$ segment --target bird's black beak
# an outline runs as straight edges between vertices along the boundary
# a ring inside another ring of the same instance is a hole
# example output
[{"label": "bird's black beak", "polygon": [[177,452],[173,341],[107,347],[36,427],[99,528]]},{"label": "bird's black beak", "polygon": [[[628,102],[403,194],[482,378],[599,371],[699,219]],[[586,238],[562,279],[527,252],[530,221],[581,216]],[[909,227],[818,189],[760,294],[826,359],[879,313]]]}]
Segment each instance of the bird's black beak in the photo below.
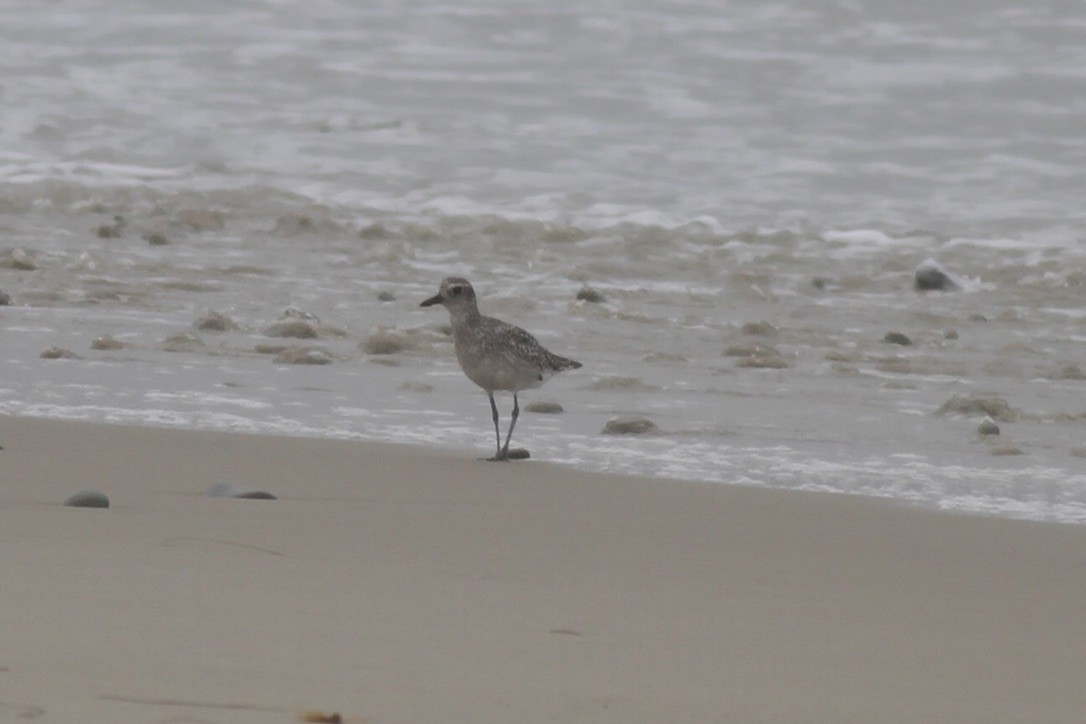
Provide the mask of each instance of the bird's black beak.
[{"label": "bird's black beak", "polygon": [[424,301],[419,305],[422,307],[428,307],[433,305],[442,303],[444,298],[439,294]]}]

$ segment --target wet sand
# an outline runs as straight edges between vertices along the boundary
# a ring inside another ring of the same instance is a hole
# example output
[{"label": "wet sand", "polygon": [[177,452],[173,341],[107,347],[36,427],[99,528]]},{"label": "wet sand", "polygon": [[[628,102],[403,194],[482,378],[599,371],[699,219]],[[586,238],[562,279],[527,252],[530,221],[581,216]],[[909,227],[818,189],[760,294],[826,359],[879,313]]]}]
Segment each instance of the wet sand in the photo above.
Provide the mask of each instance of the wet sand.
[{"label": "wet sand", "polygon": [[[1079,721],[1086,708],[1086,528],[923,511],[873,499],[589,474],[536,461],[495,465],[446,451],[372,444],[4,418],[0,426],[0,718],[60,722],[297,722],[307,712],[339,713],[345,722],[741,722]],[[276,494],[279,500],[233,500],[203,495],[217,481]],[[109,510],[61,507],[68,494],[90,487],[109,495]]]}]

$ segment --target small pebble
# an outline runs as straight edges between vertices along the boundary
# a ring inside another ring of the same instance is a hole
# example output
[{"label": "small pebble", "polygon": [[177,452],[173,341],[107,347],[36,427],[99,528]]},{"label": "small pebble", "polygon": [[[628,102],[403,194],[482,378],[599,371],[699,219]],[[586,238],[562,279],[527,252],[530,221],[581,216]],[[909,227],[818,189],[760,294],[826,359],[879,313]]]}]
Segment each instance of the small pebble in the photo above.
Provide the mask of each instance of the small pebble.
[{"label": "small pebble", "polygon": [[913,342],[906,334],[891,331],[886,333],[882,340],[883,343],[894,344],[902,346],[908,346],[913,344]]},{"label": "small pebble", "polygon": [[171,352],[192,352],[204,350],[207,348],[206,344],[199,336],[189,332],[183,332],[167,338],[157,345],[160,350]]},{"label": "small pebble", "polygon": [[98,337],[93,340],[90,347],[95,350],[115,350],[123,348],[124,344],[110,335],[106,334]]},{"label": "small pebble", "polygon": [[779,356],[752,356],[740,359],[736,362],[736,366],[741,368],[760,369],[785,369],[789,367],[789,363],[783,357]]},{"label": "small pebble", "polygon": [[528,450],[524,448],[513,448],[508,451],[507,459],[512,460],[522,460],[531,458]]},{"label": "small pebble", "polygon": [[333,363],[334,358],[330,352],[320,347],[302,347],[292,346],[285,349],[275,357],[274,362],[278,364],[299,364],[322,365]]},{"label": "small pebble", "polygon": [[297,338],[301,339],[316,338],[318,335],[318,330],[316,326],[308,321],[298,319],[275,322],[265,327],[262,333],[266,336],[284,338]]},{"label": "small pebble", "polygon": [[22,271],[33,271],[39,269],[39,264],[35,257],[30,254],[22,248],[15,248],[8,253],[5,258],[0,258],[0,267],[4,267]]},{"label": "small pebble", "polygon": [[153,246],[163,246],[169,244],[168,238],[163,233],[157,232],[154,232],[144,235],[143,239]]},{"label": "small pebble", "polygon": [[980,435],[1000,435],[1000,428],[990,416],[986,416],[979,425],[977,430]]},{"label": "small pebble", "polygon": [[276,500],[277,498],[274,494],[260,490],[249,490],[241,489],[229,483],[221,482],[214,484],[208,488],[205,495],[209,497],[218,497],[240,499],[267,500]]},{"label": "small pebble", "polygon": [[64,348],[53,346],[42,351],[39,356],[43,359],[79,359],[79,356],[70,350]]},{"label": "small pebble", "polygon": [[396,300],[394,294],[388,291],[382,291],[377,294],[378,301],[383,302],[391,302]]},{"label": "small pebble", "polygon": [[531,402],[525,407],[526,411],[539,414],[558,414],[564,411],[563,407],[559,403],[551,401],[544,401],[540,400]]},{"label": "small pebble", "polygon": [[412,346],[412,342],[406,335],[387,329],[380,329],[367,337],[362,344],[362,349],[366,354],[379,355],[385,355],[396,354],[404,351]]},{"label": "small pebble", "polygon": [[123,216],[116,215],[112,224],[104,224],[97,227],[96,232],[98,237],[103,238],[119,238],[123,235],[123,231],[127,223]]},{"label": "small pebble", "polygon": [[929,259],[922,262],[916,269],[914,275],[914,289],[918,291],[954,291],[960,287],[941,266],[933,260]]},{"label": "small pebble", "polygon": [[606,301],[605,296],[597,290],[587,286],[583,286],[578,292],[576,296],[576,300],[585,301],[591,303],[601,303]]},{"label": "small pebble", "polygon": [[745,334],[760,336],[766,336],[770,337],[779,335],[779,330],[776,326],[764,321],[748,322],[742,326],[741,331]]},{"label": "small pebble", "polygon": [[4,292],[0,291],[0,306],[7,306],[11,304],[11,296]]},{"label": "small pebble", "polygon": [[954,396],[938,408],[934,414],[938,416],[949,415],[968,415],[983,414],[997,421],[1012,422],[1019,420],[1020,413],[1009,405],[1005,398],[994,396]]},{"label": "small pebble", "polygon": [[101,508],[110,508],[110,503],[108,497],[100,492],[92,490],[84,490],[73,494],[63,501],[63,506],[72,507]]},{"label": "small pebble", "polygon": [[238,325],[230,318],[216,311],[212,310],[202,316],[194,322],[194,326],[199,330],[204,331],[216,331],[220,332],[238,329]]},{"label": "small pebble", "polygon": [[624,416],[607,421],[602,431],[603,434],[623,435],[630,434],[644,434],[658,431],[657,425],[647,418],[639,416]]}]

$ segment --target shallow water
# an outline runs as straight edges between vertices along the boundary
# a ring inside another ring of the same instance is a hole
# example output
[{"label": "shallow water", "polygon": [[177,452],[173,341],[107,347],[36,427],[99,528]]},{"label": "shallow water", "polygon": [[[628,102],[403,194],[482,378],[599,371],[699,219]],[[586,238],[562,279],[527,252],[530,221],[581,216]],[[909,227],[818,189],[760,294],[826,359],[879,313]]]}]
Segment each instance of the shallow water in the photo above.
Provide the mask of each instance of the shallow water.
[{"label": "shallow water", "polygon": [[[13,301],[0,309],[0,410],[4,413],[438,444],[489,454],[493,436],[487,400],[455,368],[443,310],[417,308],[448,272],[471,277],[486,311],[526,327],[555,351],[586,363],[524,398],[561,401],[562,415],[523,414],[515,439],[537,458],[620,472],[894,497],[932,506],[1046,520],[1086,522],[1086,308],[1086,130],[1086,21],[1064,3],[954,3],[717,4],[658,0],[605,9],[569,3],[452,3],[431,1],[380,4],[243,2],[186,4],[184,11],[90,2],[0,3],[0,285]],[[1006,401],[999,437],[976,434],[983,413],[934,414],[956,395]],[[281,339],[263,333],[289,307],[320,318],[318,339]],[[962,285],[952,293],[913,292],[913,269],[932,257]],[[334,361],[320,366],[277,364],[267,346],[322,346]],[[626,413],[649,416],[661,429],[653,436],[601,436],[605,422]],[[193,328],[209,309],[225,314],[238,328],[216,333]],[[52,345],[72,350],[80,359],[40,359]],[[602,304],[575,299],[585,284],[605,295]],[[103,334],[123,343],[120,349],[91,349]],[[881,341],[891,330],[914,340],[908,347]]]}]

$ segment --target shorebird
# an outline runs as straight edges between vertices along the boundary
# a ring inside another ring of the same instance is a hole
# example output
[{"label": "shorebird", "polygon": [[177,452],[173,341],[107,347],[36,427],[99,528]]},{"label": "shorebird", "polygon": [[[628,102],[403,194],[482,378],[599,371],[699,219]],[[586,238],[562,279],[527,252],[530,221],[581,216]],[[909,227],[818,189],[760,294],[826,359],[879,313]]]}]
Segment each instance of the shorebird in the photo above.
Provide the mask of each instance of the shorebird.
[{"label": "shorebird", "polygon": [[[460,277],[447,277],[441,282],[438,294],[422,302],[420,306],[444,305],[450,313],[455,352],[461,368],[470,380],[487,392],[492,412],[497,442],[497,453],[491,460],[508,460],[510,439],[519,414],[518,393],[525,389],[538,387],[557,372],[582,367],[581,363],[554,354],[546,349],[529,333],[523,329],[479,312],[475,291],[469,281]],[[503,446],[499,425],[499,415],[494,396],[494,391],[512,391],[514,401],[509,428]]]}]

